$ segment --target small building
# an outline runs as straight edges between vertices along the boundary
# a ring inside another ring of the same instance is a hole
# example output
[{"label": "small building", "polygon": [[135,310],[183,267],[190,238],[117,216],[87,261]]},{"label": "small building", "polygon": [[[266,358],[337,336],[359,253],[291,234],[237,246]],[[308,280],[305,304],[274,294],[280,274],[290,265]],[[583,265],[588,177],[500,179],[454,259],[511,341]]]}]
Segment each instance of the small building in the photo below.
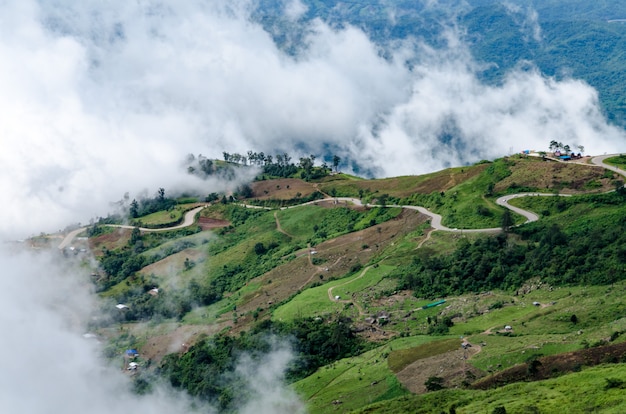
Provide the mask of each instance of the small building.
[{"label": "small building", "polygon": [[134,362],[130,362],[128,365],[127,371],[128,370],[137,370],[138,366],[138,363]]},{"label": "small building", "polygon": [[507,325],[504,327],[505,331],[509,332],[512,331],[512,327],[509,325]]},{"label": "small building", "polygon": [[438,300],[440,301],[433,302],[422,306],[422,309],[427,309],[438,306],[446,302],[446,300]]},{"label": "small building", "polygon": [[152,296],[157,296],[159,293],[159,289],[155,287],[155,288],[149,290],[148,293],[149,294]]},{"label": "small building", "polygon": [[540,302],[535,301],[531,304],[533,304],[533,306],[539,306],[541,305]]},{"label": "small building", "polygon": [[129,358],[134,358],[138,356],[138,351],[135,349],[129,349],[125,351],[125,356]]},{"label": "small building", "polygon": [[115,307],[120,310],[130,309],[129,308],[127,305],[123,304],[117,304]]}]

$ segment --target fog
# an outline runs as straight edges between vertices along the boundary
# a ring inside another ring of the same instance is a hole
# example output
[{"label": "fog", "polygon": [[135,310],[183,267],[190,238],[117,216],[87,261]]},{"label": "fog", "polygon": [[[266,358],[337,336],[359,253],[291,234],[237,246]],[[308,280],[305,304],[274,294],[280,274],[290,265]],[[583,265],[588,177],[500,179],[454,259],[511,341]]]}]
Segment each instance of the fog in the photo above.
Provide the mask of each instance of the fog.
[{"label": "fog", "polygon": [[[158,187],[179,191],[194,189],[202,194],[225,189],[219,182],[204,182],[186,174],[180,163],[190,153],[219,158],[223,152],[288,151],[295,155],[324,154],[330,147],[338,155],[377,176],[423,173],[528,149],[544,150],[552,139],[585,146],[589,153],[613,152],[623,148],[624,132],[607,124],[599,109],[597,92],[583,82],[572,79],[559,82],[544,77],[529,64],[511,72],[500,86],[485,86],[478,78],[484,67],[474,62],[463,40],[462,28],[448,31],[448,46],[435,51],[412,38],[396,42],[383,51],[357,28],[332,29],[319,20],[297,21],[307,8],[300,2],[285,2],[285,16],[300,25],[304,44],[291,54],[284,53],[261,26],[250,19],[251,3],[188,1],[95,2],[8,0],[0,4],[0,110],[1,116],[0,190],[8,201],[0,232],[21,237],[43,231],[56,231],[71,222],[85,222],[110,211],[109,202],[119,200],[123,194],[154,193]],[[532,37],[541,35],[535,12],[509,7]]]},{"label": "fog", "polygon": [[133,395],[130,380],[117,369],[108,366],[100,357],[100,346],[95,340],[82,338],[83,328],[94,308],[88,288],[80,279],[76,269],[61,263],[57,257],[43,253],[28,253],[8,252],[4,245],[0,250],[0,261],[4,267],[0,294],[1,321],[3,342],[0,346],[0,411],[18,413],[109,413],[116,412],[177,413],[190,412],[190,400],[182,394],[174,395],[169,391],[162,390],[149,397],[138,397]]},{"label": "fog", "polygon": [[[287,151],[294,156],[332,152],[357,164],[341,165],[347,172],[356,165],[377,177],[423,173],[530,149],[545,150],[551,140],[583,145],[590,154],[623,151],[626,141],[624,131],[606,123],[595,90],[580,80],[546,78],[529,62],[521,62],[498,86],[481,83],[480,74],[488,67],[473,60],[460,27],[446,31],[445,47],[437,50],[410,38],[391,43],[383,50],[356,27],[332,28],[320,20],[301,21],[307,7],[300,1],[285,2],[285,16],[303,32],[303,41],[288,54],[275,44],[271,36],[251,19],[252,1],[134,1],[4,0],[0,4],[0,188],[3,199],[0,240],[23,238],[108,214],[124,195],[153,194],[160,186],[171,192],[195,191],[202,194],[229,189],[233,185],[215,180],[204,181],[187,174],[182,163],[188,153],[220,158],[223,152],[263,151],[268,154]],[[149,397],[133,396],[126,377],[102,363],[99,346],[80,337],[87,316],[97,307],[79,273],[42,254],[24,256],[0,247],[0,261],[5,269],[0,288],[4,342],[0,350],[0,406],[3,412],[189,412],[189,398],[163,390]],[[290,353],[279,348],[254,375],[272,378],[269,389],[258,390],[270,412],[293,412],[302,406],[279,382]],[[542,32],[535,12],[508,5],[510,12],[520,16],[522,29],[537,42]],[[240,408],[244,412],[258,411],[259,404]]]},{"label": "fog", "polygon": [[[102,355],[103,344],[92,338],[85,338],[87,323],[97,315],[98,304],[91,292],[86,270],[65,259],[57,252],[23,251],[21,247],[3,245],[0,249],[0,262],[4,268],[0,285],[0,323],[3,340],[0,346],[0,411],[4,413],[59,413],[72,414],[87,413],[103,414],[136,412],[162,414],[201,412],[210,414],[217,411],[207,404],[195,401],[183,393],[174,391],[163,384],[156,386],[153,393],[140,397],[134,393],[130,376],[121,371],[121,360],[105,361]],[[291,350],[284,344],[276,343],[273,351],[257,362],[244,355],[239,362],[238,371],[248,378],[247,388],[254,399],[240,406],[240,412],[273,413],[289,414],[302,412],[303,407],[293,392],[284,385],[283,374],[293,356]]]}]

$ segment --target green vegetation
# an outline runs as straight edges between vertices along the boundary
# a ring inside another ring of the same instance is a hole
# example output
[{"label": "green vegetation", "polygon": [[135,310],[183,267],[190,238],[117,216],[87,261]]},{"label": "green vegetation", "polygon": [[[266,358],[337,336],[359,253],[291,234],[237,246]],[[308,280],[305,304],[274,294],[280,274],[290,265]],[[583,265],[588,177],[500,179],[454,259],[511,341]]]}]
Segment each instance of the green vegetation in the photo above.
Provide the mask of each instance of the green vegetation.
[{"label": "green vegetation", "polygon": [[[626,380],[626,370],[620,365],[587,368],[580,372],[539,382],[517,383],[492,390],[484,391],[456,390],[444,390],[420,396],[405,396],[394,400],[372,405],[356,412],[361,413],[380,413],[387,414],[448,412],[453,406],[456,413],[498,412],[515,413],[538,412],[556,412],[566,409],[570,412],[581,413],[586,412],[617,413],[624,404],[624,396],[619,387],[611,387]],[[496,407],[504,407],[506,411],[496,411]]]},{"label": "green vegetation", "polygon": [[[622,305],[626,238],[624,191],[566,197],[529,197],[515,199],[510,203],[541,214],[540,221],[515,227],[515,217],[494,203],[496,196],[526,190],[575,188],[594,182],[604,191],[615,175],[580,166],[548,163],[516,156],[416,177],[372,181],[331,175],[318,184],[320,190],[337,196],[354,194],[387,207],[361,207],[333,199],[281,210],[245,208],[225,198],[202,211],[202,216],[230,224],[208,233],[195,226],[175,231],[141,233],[138,229],[123,231],[123,239],[102,244],[101,272],[93,278],[101,295],[129,308],[111,313],[111,321],[133,332],[142,320],[147,328],[112,344],[107,351],[113,357],[124,346],[142,347],[164,320],[179,328],[210,332],[211,336],[194,339],[187,353],[167,355],[157,371],[174,385],[219,406],[223,412],[233,411],[234,397],[244,381],[236,372],[237,361],[243,353],[258,362],[273,344],[289,342],[297,354],[286,375],[313,414],[341,405],[341,410],[380,409],[376,402],[385,402],[385,410],[401,412],[409,401],[418,401],[425,411],[470,412],[493,392],[466,389],[476,383],[520,388],[519,381],[578,375],[604,360],[588,356],[568,367],[558,362],[564,352],[606,353],[608,362],[619,363],[622,355],[602,346],[621,346],[626,330],[626,308]],[[423,204],[462,227],[498,227],[508,220],[508,231],[494,236],[476,233],[432,231],[416,212],[388,206],[398,203]],[[512,412],[532,405],[517,405],[523,398],[512,394],[510,399],[494,396],[485,407]],[[620,391],[625,379],[611,372],[599,383],[605,393]],[[86,234],[106,240],[121,237],[100,223],[90,227]],[[428,370],[430,365],[458,361],[460,355],[468,359],[451,374]],[[175,206],[141,218],[157,224],[183,208]],[[424,367],[424,375],[412,383],[401,375],[417,366]],[[150,389],[150,375],[141,375],[136,383],[137,390]],[[406,395],[416,390],[431,392],[420,398]],[[550,174],[552,187],[546,188],[545,175]],[[461,351],[461,338],[472,346]],[[445,297],[437,306],[423,306]]]},{"label": "green vegetation", "polygon": [[210,339],[204,338],[194,345],[184,355],[169,354],[162,363],[160,370],[175,388],[183,388],[193,395],[217,404],[220,409],[228,411],[249,397],[244,395],[234,400],[235,395],[241,390],[244,382],[243,374],[235,370],[244,352],[256,362],[273,347],[267,335],[271,332],[275,336],[285,341],[288,337],[292,338],[292,345],[299,357],[295,365],[291,366],[287,375],[289,379],[296,380],[308,375],[322,366],[346,357],[361,354],[366,348],[365,342],[353,334],[349,321],[344,319],[328,320],[302,318],[288,324],[265,321],[250,331],[237,337],[224,334],[219,334]]},{"label": "green vegetation", "polygon": [[179,207],[175,207],[171,209],[164,211],[159,211],[143,216],[139,219],[133,221],[133,224],[142,227],[154,228],[165,227],[169,227],[178,224],[182,221],[183,217],[184,210]]},{"label": "green vegetation", "polygon": [[623,154],[615,157],[611,157],[604,160],[605,163],[612,165],[621,169],[626,169],[626,155]]},{"label": "green vegetation", "polygon": [[459,340],[455,338],[440,341],[436,341],[411,348],[402,349],[391,352],[388,358],[388,364],[390,369],[395,373],[399,372],[406,367],[417,360],[444,353],[459,348]]}]

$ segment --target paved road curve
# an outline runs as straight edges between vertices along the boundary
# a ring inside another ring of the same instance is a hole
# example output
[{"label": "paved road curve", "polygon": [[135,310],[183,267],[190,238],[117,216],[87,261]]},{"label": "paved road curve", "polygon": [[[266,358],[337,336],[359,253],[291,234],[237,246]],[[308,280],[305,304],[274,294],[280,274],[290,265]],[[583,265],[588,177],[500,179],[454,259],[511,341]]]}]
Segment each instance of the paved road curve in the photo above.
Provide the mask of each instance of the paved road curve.
[{"label": "paved road curve", "polygon": [[[420,206],[402,205],[385,205],[388,207],[398,207],[417,211],[431,218],[431,226],[436,230],[464,233],[497,233],[503,230],[500,228],[464,229],[450,228],[442,225],[442,216],[432,212],[425,208]],[[572,195],[541,193],[519,193],[510,195],[503,196],[496,199],[496,203],[526,218],[526,223],[537,221],[539,218],[538,214],[507,204],[511,199],[532,196],[570,196]],[[200,206],[186,213],[184,219],[183,223],[176,226],[158,229],[142,228],[138,229],[143,232],[157,232],[174,230],[190,226],[194,223],[196,214],[207,206]],[[608,169],[626,177],[626,171],[604,163],[605,159],[620,155],[618,154],[611,154],[593,157],[591,163]],[[345,197],[331,197],[320,200],[316,200],[298,205],[280,208],[283,210],[313,204],[326,200],[333,200],[336,202],[349,202],[361,206],[363,205],[360,199]],[[69,232],[59,245],[59,249],[63,249],[69,245],[77,235],[86,229],[86,226]],[[270,210],[270,208],[241,204],[239,205],[249,208],[265,209]],[[125,225],[107,225],[113,227],[132,229],[136,227]],[[365,204],[365,206],[372,207],[381,207],[381,205]]]},{"label": "paved road curve", "polygon": [[[184,228],[192,225],[195,221],[195,215],[207,206],[199,206],[185,213],[184,219],[182,223],[178,225],[170,227],[156,229],[139,227],[140,232],[158,232],[174,230]],[[70,245],[74,238],[83,231],[87,229],[87,227],[81,227],[67,234],[57,248],[63,249]],[[105,225],[105,226],[118,228],[133,229],[137,226],[123,225]]]}]

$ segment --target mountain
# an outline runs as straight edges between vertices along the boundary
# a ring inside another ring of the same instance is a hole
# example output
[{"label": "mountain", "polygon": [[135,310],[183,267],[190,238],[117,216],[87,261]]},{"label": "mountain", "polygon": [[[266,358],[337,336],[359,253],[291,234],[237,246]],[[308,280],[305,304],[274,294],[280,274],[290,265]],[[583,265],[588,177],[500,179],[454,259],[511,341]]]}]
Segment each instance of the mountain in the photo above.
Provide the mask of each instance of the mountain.
[{"label": "mountain", "polygon": [[[407,405],[419,405],[422,413],[438,409],[472,412],[476,406],[503,407],[512,412],[525,405],[548,411],[556,404],[578,410],[601,409],[624,401],[615,392],[626,379],[622,333],[626,331],[620,294],[624,288],[623,175],[592,164],[590,156],[565,163],[539,156],[517,155],[425,175],[368,180],[319,168],[315,179],[301,166],[284,179],[261,173],[248,189],[231,195],[210,195],[211,206],[191,196],[174,201],[160,190],[155,199],[140,200],[133,228],[113,224],[122,217],[110,217],[67,236],[71,240],[84,231],[89,240],[76,239],[63,249],[69,260],[86,261],[81,245],[91,250],[100,264],[92,278],[109,316],[92,325],[92,333],[108,342],[107,354],[116,360],[128,349],[138,350],[131,376],[142,394],[164,381],[228,412],[261,392],[253,387],[241,395],[250,373],[239,364],[259,364],[278,348],[294,353],[283,362],[287,380],[309,412],[405,412]],[[564,402],[571,382],[597,387],[598,396]],[[530,395],[555,390],[559,399],[514,397],[512,390],[520,380],[535,382],[525,385]],[[533,213],[516,214],[504,207],[511,204]],[[605,162],[624,167],[623,157],[611,157]],[[141,210],[160,201],[164,211]],[[55,243],[54,239],[43,238],[38,243]],[[182,215],[196,218],[182,224]],[[486,395],[482,388],[497,386]],[[252,168],[233,163],[231,168]]]},{"label": "mountain", "polygon": [[[320,18],[334,26],[353,25],[362,29],[375,41],[384,45],[399,39],[416,38],[438,47],[445,45],[444,32],[455,27],[462,33],[475,59],[490,67],[482,73],[481,78],[490,83],[499,83],[508,72],[521,64],[529,63],[536,66],[544,75],[560,79],[574,78],[583,80],[598,90],[602,105],[610,121],[624,127],[625,115],[623,97],[625,93],[622,75],[626,68],[622,57],[626,49],[626,28],[621,20],[626,18],[626,8],[622,2],[615,0],[591,3],[584,1],[518,1],[513,3],[490,0],[425,2],[401,1],[391,3],[381,0],[370,0],[356,3],[336,1],[302,1],[307,10],[300,19]],[[256,16],[281,44],[292,26],[276,22],[280,9],[286,5],[285,1],[267,0],[259,3]]]},{"label": "mountain", "polygon": [[623,5],[616,1],[373,1],[277,0],[94,2],[7,0],[0,3],[1,120],[0,187],[4,199],[0,233],[2,331],[0,404],[3,412],[297,413],[338,412],[614,412],[623,406],[624,368],[624,156],[585,157],[584,153],[620,154],[626,142],[623,120]]}]

